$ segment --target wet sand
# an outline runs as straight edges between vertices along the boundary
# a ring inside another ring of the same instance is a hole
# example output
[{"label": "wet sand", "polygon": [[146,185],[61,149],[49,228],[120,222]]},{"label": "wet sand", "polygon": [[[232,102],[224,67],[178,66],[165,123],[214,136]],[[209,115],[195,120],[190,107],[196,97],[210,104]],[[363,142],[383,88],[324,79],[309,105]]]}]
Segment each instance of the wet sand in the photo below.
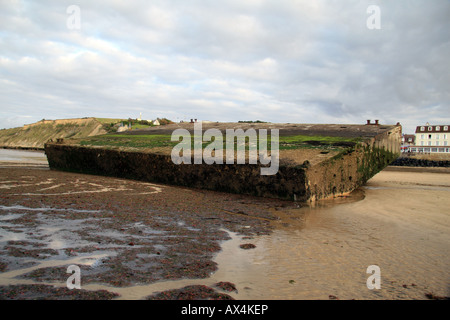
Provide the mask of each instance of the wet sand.
[{"label": "wet sand", "polygon": [[[271,235],[260,237],[253,241],[257,248],[249,252],[239,270],[229,271],[237,282],[252,289],[241,291],[238,297],[242,299],[382,299],[425,299],[425,293],[432,293],[438,296],[450,296],[450,211],[450,174],[427,173],[426,169],[419,173],[388,171],[382,172],[374,177],[360,190],[364,192],[364,199],[342,199],[340,204],[330,202],[311,208],[288,210]],[[369,276],[366,272],[368,265],[379,265],[381,273],[381,289],[368,290],[366,281]],[[264,275],[263,281],[258,276]],[[355,192],[352,196],[358,198]]]},{"label": "wet sand", "polygon": [[[47,298],[66,285],[68,264],[78,264],[81,268],[83,294],[77,298],[84,299],[89,295],[103,297],[104,290],[119,294],[118,299],[143,299],[160,292],[195,285],[205,285],[236,299],[425,299],[428,292],[438,296],[450,296],[450,217],[448,211],[450,203],[450,170],[413,172],[385,170],[374,177],[365,186],[345,198],[319,202],[315,207],[304,206],[291,202],[188,189],[113,178],[35,169],[34,168],[0,168],[0,285],[2,298],[41,298],[45,289],[39,294],[33,291],[36,284],[47,285]],[[379,265],[381,272],[381,289],[369,290],[366,285],[368,265]],[[7,285],[28,285],[22,295],[11,296]],[[237,291],[228,292],[214,286],[220,282],[232,282]],[[251,244],[250,249],[242,249],[242,244]],[[68,298],[66,291],[61,298]]]}]

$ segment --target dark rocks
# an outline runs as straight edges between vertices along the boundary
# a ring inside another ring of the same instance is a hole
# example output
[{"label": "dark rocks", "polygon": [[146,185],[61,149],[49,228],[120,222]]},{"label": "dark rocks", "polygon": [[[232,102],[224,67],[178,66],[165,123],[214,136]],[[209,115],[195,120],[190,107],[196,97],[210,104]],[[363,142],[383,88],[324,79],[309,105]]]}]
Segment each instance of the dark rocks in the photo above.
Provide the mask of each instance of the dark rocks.
[{"label": "dark rocks", "polygon": [[450,161],[446,160],[435,160],[419,159],[404,157],[400,157],[393,161],[390,165],[393,166],[401,166],[422,167],[450,167]]},{"label": "dark rocks", "polygon": [[63,287],[58,288],[50,285],[10,285],[8,286],[0,286],[0,300],[110,300],[120,296],[116,293],[102,290],[95,291],[81,290],[73,290]]},{"label": "dark rocks", "polygon": [[232,291],[237,291],[235,284],[234,284],[230,282],[219,282],[214,285],[220,288],[225,291],[231,292]]},{"label": "dark rocks", "polygon": [[240,245],[240,248],[243,249],[251,249],[256,248],[256,245],[249,243],[245,244]]},{"label": "dark rocks", "polygon": [[232,297],[226,294],[217,292],[212,288],[208,287],[204,285],[194,285],[190,286],[187,286],[183,288],[179,289],[170,290],[158,293],[151,296],[147,297],[147,300],[234,300]]}]

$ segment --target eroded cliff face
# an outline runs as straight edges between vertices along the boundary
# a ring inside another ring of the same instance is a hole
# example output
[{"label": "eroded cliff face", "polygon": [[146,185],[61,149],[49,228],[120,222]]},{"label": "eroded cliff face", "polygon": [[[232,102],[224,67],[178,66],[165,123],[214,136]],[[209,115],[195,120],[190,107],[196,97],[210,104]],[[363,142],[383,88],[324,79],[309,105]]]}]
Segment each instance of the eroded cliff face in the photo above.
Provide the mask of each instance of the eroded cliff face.
[{"label": "eroded cliff face", "polygon": [[46,142],[50,140],[54,140],[64,138],[79,138],[92,136],[106,133],[101,123],[94,118],[84,118],[81,119],[44,120],[18,128],[0,130],[0,147],[11,148],[36,149],[43,149]]},{"label": "eroded cliff face", "polygon": [[317,200],[350,192],[364,183],[398,157],[400,152],[401,126],[394,126],[353,146],[347,148],[342,152],[320,161],[311,160],[300,164],[281,158],[278,173],[264,176],[260,174],[261,164],[182,164],[178,165],[173,163],[170,155],[148,151],[131,150],[86,146],[64,143],[46,143],[45,149],[51,169],[110,176],[196,188],[266,197],[280,198],[301,201]]}]

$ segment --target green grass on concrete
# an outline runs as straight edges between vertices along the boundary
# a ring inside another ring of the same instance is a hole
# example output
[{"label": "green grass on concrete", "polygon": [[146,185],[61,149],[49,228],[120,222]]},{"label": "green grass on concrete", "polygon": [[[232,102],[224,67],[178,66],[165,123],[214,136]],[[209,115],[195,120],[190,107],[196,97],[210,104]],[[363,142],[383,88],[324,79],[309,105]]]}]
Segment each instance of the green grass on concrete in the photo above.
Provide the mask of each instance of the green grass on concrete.
[{"label": "green grass on concrete", "polygon": [[[171,141],[171,135],[139,135],[117,134],[108,134],[87,138],[85,138],[80,141],[80,145],[87,146],[121,147],[142,148],[171,147],[177,145],[180,141]],[[316,136],[297,135],[293,136],[279,136],[279,150],[285,150],[306,148],[333,149],[340,149],[350,147],[359,142],[358,138],[331,137],[327,136]],[[202,146],[204,148],[212,142],[207,141],[203,141]],[[223,136],[223,148],[226,149],[226,136]],[[269,135],[267,144],[269,151],[271,148],[271,143]],[[191,135],[191,146],[193,146],[194,137]]]},{"label": "green grass on concrete", "polygon": [[80,145],[87,146],[94,146],[117,147],[146,148],[165,147],[175,146],[178,142],[170,142],[171,136],[169,135],[131,135],[109,134],[82,139],[80,142]]}]

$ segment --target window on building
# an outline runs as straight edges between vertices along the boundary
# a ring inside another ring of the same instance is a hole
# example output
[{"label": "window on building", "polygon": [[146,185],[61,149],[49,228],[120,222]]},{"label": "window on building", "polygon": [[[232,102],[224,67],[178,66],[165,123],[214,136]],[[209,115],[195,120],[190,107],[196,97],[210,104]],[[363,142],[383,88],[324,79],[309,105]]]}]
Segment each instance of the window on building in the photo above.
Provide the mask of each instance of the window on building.
[{"label": "window on building", "polygon": [[439,134],[436,134],[436,139],[439,139]]},{"label": "window on building", "polygon": [[436,127],[436,131],[440,131],[440,126],[436,126],[435,129]]},{"label": "window on building", "polygon": [[439,141],[436,141],[436,146],[439,146]]},{"label": "window on building", "polygon": [[425,127],[422,126],[420,129],[420,131],[425,131]]},{"label": "window on building", "polygon": [[448,141],[444,141],[444,146],[447,146],[448,145]]},{"label": "window on building", "polygon": [[421,139],[424,139],[424,134],[422,134],[421,137]]},{"label": "window on building", "polygon": [[428,134],[428,139],[431,139],[432,137],[431,133],[429,136]]},{"label": "window on building", "polygon": [[428,146],[431,146],[432,145],[431,141],[428,141]]},{"label": "window on building", "polygon": [[448,126],[444,126],[444,131],[448,131]]},{"label": "window on building", "polygon": [[428,129],[428,131],[432,131],[432,126],[429,126]]},{"label": "window on building", "polygon": [[424,146],[424,141],[421,141],[421,146]]},{"label": "window on building", "polygon": [[443,139],[447,139],[447,135],[445,133],[443,136]]}]

